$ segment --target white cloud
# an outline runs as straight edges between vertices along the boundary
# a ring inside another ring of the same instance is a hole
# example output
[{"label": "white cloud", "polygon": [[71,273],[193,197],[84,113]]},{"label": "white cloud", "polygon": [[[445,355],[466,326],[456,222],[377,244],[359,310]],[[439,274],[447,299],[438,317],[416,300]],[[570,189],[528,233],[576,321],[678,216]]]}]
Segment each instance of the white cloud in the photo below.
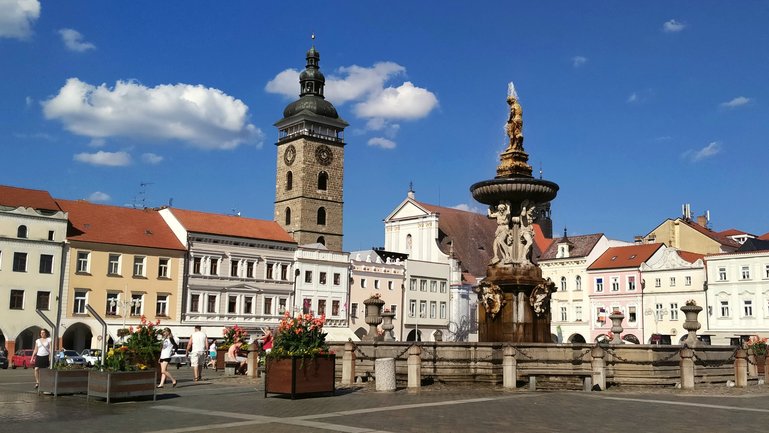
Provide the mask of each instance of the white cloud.
[{"label": "white cloud", "polygon": [[299,88],[299,76],[300,72],[294,69],[288,69],[281,72],[266,84],[265,89],[268,93],[280,94],[288,98],[298,97],[300,89]]},{"label": "white cloud", "polygon": [[673,33],[682,31],[686,26],[685,24],[681,23],[674,19],[665,22],[662,27],[663,32],[669,33]]},{"label": "white cloud", "polygon": [[113,167],[130,165],[131,161],[131,156],[126,152],[111,152],[99,151],[95,153],[81,153],[74,155],[74,160],[89,164],[101,166],[109,166]]},{"label": "white cloud", "polygon": [[361,67],[356,65],[339,68],[338,72],[346,75],[345,79],[333,76],[327,82],[327,95],[332,102],[342,104],[349,101],[359,100],[379,93],[382,91],[386,82],[395,76],[405,73],[404,67],[392,62],[380,62],[369,68]]},{"label": "white cloud", "polygon": [[32,23],[36,21],[40,14],[41,6],[39,0],[0,0],[0,37],[22,39],[27,39],[32,33]]},{"label": "white cloud", "polygon": [[370,139],[369,139],[367,145],[375,147],[379,147],[383,149],[393,149],[396,147],[396,143],[394,141],[381,137],[375,137]]},{"label": "white cloud", "polygon": [[141,155],[141,159],[144,163],[153,165],[158,164],[163,161],[164,158],[162,156],[152,153],[145,153]]},{"label": "white cloud", "polygon": [[93,138],[122,137],[148,141],[167,140],[178,140],[203,149],[232,149],[243,143],[255,143],[260,145],[263,133],[248,121],[248,108],[243,102],[228,95],[217,89],[188,84],[162,85],[150,88],[134,81],[117,81],[114,87],[110,88],[105,84],[94,86],[71,77],[55,96],[41,103],[46,118],[60,120],[66,129],[76,134]]},{"label": "white cloud", "polygon": [[426,116],[437,106],[438,101],[434,94],[427,90],[422,88],[416,87],[410,82],[406,82],[397,88],[389,87],[365,101],[355,105],[355,112],[359,117],[370,118],[401,119],[418,119]]},{"label": "white cloud", "polygon": [[69,50],[77,52],[82,52],[94,49],[97,47],[92,43],[83,41],[83,35],[76,30],[67,28],[59,29],[59,33],[65,45]]},{"label": "white cloud", "polygon": [[[33,105],[34,101],[34,100],[32,97],[28,96],[26,97],[25,98],[25,104],[27,108],[31,107]],[[3,0],[0,0],[1,1]]]},{"label": "white cloud", "polygon": [[106,193],[100,191],[96,191],[91,194],[90,195],[87,199],[88,201],[93,202],[105,202],[111,200],[111,196]]},{"label": "white cloud", "polygon": [[106,144],[106,140],[102,138],[92,138],[88,144],[89,147],[102,147]]},{"label": "white cloud", "polygon": [[462,203],[464,204],[459,204],[451,207],[451,208],[468,212],[471,212],[480,214],[484,214],[484,213],[481,209],[476,206],[472,206],[467,204]]},{"label": "white cloud", "polygon": [[726,108],[734,108],[748,104],[751,100],[752,99],[742,96],[738,96],[740,97],[736,97],[731,100],[727,102],[721,103],[720,106]]},{"label": "white cloud", "polygon": [[710,157],[714,156],[718,154],[722,151],[722,147],[720,143],[715,141],[710,143],[706,146],[698,150],[687,150],[682,156],[687,159],[693,162],[697,162]]},{"label": "white cloud", "polygon": [[630,94],[626,101],[628,103],[633,103],[638,101],[639,97],[637,93],[635,92],[634,92]]},{"label": "white cloud", "polygon": [[586,57],[582,56],[575,56],[571,59],[572,61],[573,67],[577,68],[582,66],[586,63],[588,59]]}]

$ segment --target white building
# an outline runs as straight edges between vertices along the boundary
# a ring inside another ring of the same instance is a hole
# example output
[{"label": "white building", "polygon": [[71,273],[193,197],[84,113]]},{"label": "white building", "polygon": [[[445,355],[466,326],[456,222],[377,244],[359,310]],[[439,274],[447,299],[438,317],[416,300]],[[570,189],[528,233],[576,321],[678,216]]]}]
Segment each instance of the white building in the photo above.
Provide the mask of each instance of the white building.
[{"label": "white building", "polygon": [[349,327],[360,338],[367,334],[369,327],[365,322],[365,306],[363,302],[373,295],[378,294],[385,303],[383,308],[396,314],[393,320],[394,330],[393,328],[394,338],[398,341],[402,340],[402,327],[404,311],[405,266],[407,255],[375,249],[350,253],[351,274],[350,305],[350,316]]}]

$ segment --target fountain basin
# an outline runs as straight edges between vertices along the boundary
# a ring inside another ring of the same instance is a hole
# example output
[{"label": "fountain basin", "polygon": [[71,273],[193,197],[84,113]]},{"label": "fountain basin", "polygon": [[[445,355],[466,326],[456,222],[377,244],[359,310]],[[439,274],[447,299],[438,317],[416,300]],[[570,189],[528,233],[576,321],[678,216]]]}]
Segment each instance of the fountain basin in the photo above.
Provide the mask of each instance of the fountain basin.
[{"label": "fountain basin", "polygon": [[503,201],[508,201],[512,203],[520,203],[528,199],[538,204],[550,201],[556,197],[559,187],[556,183],[540,179],[519,177],[511,178],[499,178],[478,182],[472,185],[470,189],[474,199],[481,203],[489,205],[495,205]]}]

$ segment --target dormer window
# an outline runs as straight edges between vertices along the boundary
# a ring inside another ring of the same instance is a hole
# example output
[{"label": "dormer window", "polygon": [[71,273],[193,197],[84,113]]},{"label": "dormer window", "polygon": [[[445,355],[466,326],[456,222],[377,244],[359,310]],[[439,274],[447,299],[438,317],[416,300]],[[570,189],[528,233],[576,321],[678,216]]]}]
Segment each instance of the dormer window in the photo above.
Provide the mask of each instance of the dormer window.
[{"label": "dormer window", "polygon": [[558,247],[557,258],[565,258],[569,257],[569,245],[567,244],[559,244]]}]

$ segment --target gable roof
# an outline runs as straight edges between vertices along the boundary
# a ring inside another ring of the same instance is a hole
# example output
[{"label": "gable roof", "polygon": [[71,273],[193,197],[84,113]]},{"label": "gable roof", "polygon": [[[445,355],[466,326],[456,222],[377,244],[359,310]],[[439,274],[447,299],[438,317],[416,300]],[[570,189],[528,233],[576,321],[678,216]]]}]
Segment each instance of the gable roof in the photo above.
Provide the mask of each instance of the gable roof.
[{"label": "gable roof", "polygon": [[633,245],[608,248],[604,253],[589,266],[587,270],[613,269],[632,268],[637,268],[649,259],[664,245],[660,243],[645,244]]},{"label": "gable roof", "polygon": [[90,203],[82,200],[75,201],[56,199],[59,206],[69,214],[68,237],[69,241],[79,241],[119,245],[177,250],[186,250],[156,210],[148,209],[138,209]]},{"label": "gable roof", "polygon": [[699,232],[719,243],[722,245],[734,248],[739,248],[740,244],[736,241],[721,233],[715,232],[692,221],[681,219],[681,221],[690,227]]},{"label": "gable roof", "polygon": [[730,229],[724,230],[716,233],[719,235],[726,236],[738,236],[747,235],[752,237],[756,236],[752,234],[744,231],[732,228]]},{"label": "gable roof", "polygon": [[769,240],[769,232],[766,233],[758,237],[758,239],[763,240]]},{"label": "gable roof", "polygon": [[[569,258],[576,258],[588,256],[600,239],[604,236],[602,232],[596,234],[580,235],[574,236],[574,235],[566,237],[566,239],[572,246],[569,253]],[[542,255],[540,260],[556,259],[558,251],[558,244],[563,243],[564,238],[553,240],[549,246]]]},{"label": "gable roof", "polygon": [[678,255],[684,260],[690,263],[694,263],[698,260],[702,259],[704,260],[705,255],[703,254],[688,251],[678,250]]},{"label": "gable roof", "polygon": [[21,188],[0,185],[0,205],[16,208],[23,207],[41,210],[60,211],[60,207],[47,191]]},{"label": "gable roof", "polygon": [[266,240],[296,244],[295,240],[276,222],[228,215],[217,214],[174,208],[168,208],[187,231],[190,232],[255,239]]},{"label": "gable roof", "polygon": [[738,248],[736,252],[763,251],[769,250],[769,240],[758,239],[752,238],[748,238],[745,242],[740,248]]}]

